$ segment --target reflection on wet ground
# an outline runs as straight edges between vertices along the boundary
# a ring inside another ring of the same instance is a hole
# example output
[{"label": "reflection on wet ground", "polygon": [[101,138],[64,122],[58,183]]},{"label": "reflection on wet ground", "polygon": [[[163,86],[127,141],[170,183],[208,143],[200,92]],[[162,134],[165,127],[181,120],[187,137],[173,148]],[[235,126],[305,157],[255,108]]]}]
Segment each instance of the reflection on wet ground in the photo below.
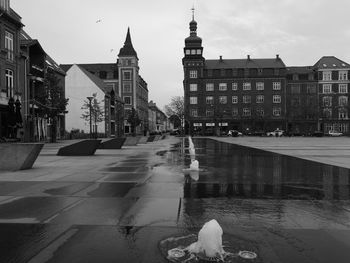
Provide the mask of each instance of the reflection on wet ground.
[{"label": "reflection on wet ground", "polygon": [[158,244],[163,240],[196,234],[205,222],[215,218],[224,230],[223,243],[234,251],[251,250],[258,254],[258,258],[252,262],[269,262],[312,263],[347,262],[350,257],[350,222],[349,173],[347,169],[318,163],[207,139],[193,138],[195,149],[195,159],[199,161],[199,170],[194,174],[187,172],[191,162],[187,139],[180,139],[180,143],[165,146],[150,145],[133,152],[124,159],[119,159],[122,155],[118,150],[117,157],[106,164],[59,177],[54,181],[0,181],[0,262],[167,262]]}]

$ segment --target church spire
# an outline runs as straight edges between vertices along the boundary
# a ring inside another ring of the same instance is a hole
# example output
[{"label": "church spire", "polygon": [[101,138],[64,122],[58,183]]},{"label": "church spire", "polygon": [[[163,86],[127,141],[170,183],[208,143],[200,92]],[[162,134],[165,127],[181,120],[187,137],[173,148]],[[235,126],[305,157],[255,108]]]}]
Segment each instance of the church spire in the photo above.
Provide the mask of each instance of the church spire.
[{"label": "church spire", "polygon": [[130,32],[130,28],[128,27],[126,38],[124,44],[125,45],[121,48],[119,53],[118,56],[135,56],[137,59],[137,54],[132,44]]}]

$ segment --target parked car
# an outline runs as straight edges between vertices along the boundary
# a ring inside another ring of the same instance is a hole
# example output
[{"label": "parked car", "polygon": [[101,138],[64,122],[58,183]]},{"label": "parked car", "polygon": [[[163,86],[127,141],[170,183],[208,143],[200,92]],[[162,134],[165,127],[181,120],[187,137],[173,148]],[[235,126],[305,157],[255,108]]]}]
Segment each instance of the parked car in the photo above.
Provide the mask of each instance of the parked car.
[{"label": "parked car", "polygon": [[243,134],[240,132],[236,130],[229,130],[227,134],[227,136],[238,137],[238,136],[242,136]]},{"label": "parked car", "polygon": [[327,134],[328,136],[335,137],[341,136],[344,134],[340,132],[332,131],[330,130]]},{"label": "parked car", "polygon": [[276,130],[269,132],[266,133],[267,136],[270,136],[279,137],[283,135],[284,135],[284,131],[282,130],[276,129]]}]

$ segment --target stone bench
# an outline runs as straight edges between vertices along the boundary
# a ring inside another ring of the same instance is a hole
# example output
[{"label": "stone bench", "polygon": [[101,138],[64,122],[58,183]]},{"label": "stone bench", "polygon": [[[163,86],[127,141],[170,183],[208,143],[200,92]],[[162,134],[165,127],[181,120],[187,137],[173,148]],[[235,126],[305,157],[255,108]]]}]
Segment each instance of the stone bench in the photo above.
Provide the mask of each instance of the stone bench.
[{"label": "stone bench", "polygon": [[126,141],[125,141],[123,146],[136,146],[140,139],[140,136],[135,136],[137,137],[126,137]]},{"label": "stone bench", "polygon": [[150,137],[149,135],[147,142],[153,142],[155,138],[155,135],[151,135]]},{"label": "stone bench", "polygon": [[43,147],[44,143],[2,143],[0,146],[0,170],[5,170],[12,171],[28,169],[32,168],[33,165]]},{"label": "stone bench", "polygon": [[124,144],[124,143],[126,140],[126,138],[124,137],[122,138],[115,138],[104,141],[100,144],[99,149],[121,149]]},{"label": "stone bench", "polygon": [[62,156],[84,156],[93,155],[100,145],[101,140],[89,139],[87,140],[80,141],[67,146],[65,146],[60,148],[57,154],[57,155]]},{"label": "stone bench", "polygon": [[139,144],[146,144],[148,139],[148,137],[147,136],[143,136],[141,137],[140,138],[140,139],[138,143]]}]

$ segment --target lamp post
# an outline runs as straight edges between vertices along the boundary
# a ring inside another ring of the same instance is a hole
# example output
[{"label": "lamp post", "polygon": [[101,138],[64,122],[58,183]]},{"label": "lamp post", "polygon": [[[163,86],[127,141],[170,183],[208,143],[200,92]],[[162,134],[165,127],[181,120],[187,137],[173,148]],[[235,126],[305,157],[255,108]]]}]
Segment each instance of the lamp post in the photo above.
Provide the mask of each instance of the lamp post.
[{"label": "lamp post", "polygon": [[93,98],[94,97],[90,96],[86,98],[89,100],[89,116],[90,132],[90,138],[92,138],[92,118],[91,114],[92,114],[91,110],[92,104],[91,106],[91,102]]}]

